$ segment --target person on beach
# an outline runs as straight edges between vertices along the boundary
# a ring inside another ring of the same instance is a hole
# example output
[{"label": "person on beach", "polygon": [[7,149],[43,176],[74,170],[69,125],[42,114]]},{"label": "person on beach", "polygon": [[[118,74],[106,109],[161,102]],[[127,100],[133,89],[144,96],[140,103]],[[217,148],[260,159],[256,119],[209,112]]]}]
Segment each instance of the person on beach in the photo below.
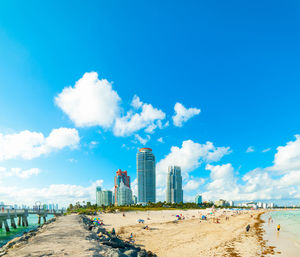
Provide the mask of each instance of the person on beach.
[{"label": "person on beach", "polygon": [[249,223],[246,227],[246,232],[249,232],[250,228],[250,224]]},{"label": "person on beach", "polygon": [[277,226],[277,230],[279,233],[280,229],[280,224],[278,224]]},{"label": "person on beach", "polygon": [[115,229],[113,227],[111,233],[114,237],[116,234]]}]

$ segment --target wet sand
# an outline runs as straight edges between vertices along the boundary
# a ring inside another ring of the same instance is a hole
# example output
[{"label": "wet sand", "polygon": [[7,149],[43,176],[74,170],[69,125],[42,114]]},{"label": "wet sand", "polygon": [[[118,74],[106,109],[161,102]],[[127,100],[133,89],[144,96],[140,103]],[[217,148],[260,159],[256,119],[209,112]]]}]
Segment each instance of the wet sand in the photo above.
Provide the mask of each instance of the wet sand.
[{"label": "wet sand", "polygon": [[268,244],[276,246],[275,251],[275,256],[288,257],[296,257],[300,256],[300,245],[290,237],[288,233],[286,233],[282,228],[280,232],[277,232],[277,224],[272,222],[268,222],[267,219],[268,215],[263,215],[263,220],[265,221],[263,225],[264,233],[263,238],[268,241]]}]

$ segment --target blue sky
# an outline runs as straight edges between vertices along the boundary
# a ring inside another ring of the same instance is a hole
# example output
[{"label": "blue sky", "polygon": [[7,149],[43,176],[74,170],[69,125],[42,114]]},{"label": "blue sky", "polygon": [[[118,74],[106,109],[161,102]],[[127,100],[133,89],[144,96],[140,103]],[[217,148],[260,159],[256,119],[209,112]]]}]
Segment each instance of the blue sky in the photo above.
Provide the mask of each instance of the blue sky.
[{"label": "blue sky", "polygon": [[[22,202],[32,203],[38,198],[45,202],[58,202],[62,204],[78,200],[94,200],[94,186],[99,185],[109,189],[113,187],[113,177],[117,168],[126,169],[134,182],[136,176],[135,155],[138,148],[144,146],[137,138],[150,139],[144,145],[152,148],[158,162],[158,199],[164,199],[164,175],[168,164],[173,163],[182,166],[185,186],[185,200],[192,200],[196,193],[202,193],[207,200],[222,197],[237,199],[300,198],[300,139],[295,137],[299,132],[300,93],[299,6],[298,1],[232,1],[228,2],[220,1],[207,2],[201,1],[112,1],[51,1],[42,3],[38,1],[5,1],[0,4],[0,145],[0,160],[0,198],[9,203]],[[178,119],[187,121],[175,125],[172,117],[176,115],[174,108],[176,103],[180,104]],[[132,99],[140,99],[139,106],[132,106]],[[81,81],[82,89],[76,90],[76,81]],[[33,138],[38,142],[32,146]],[[54,129],[51,139],[47,138]],[[88,101],[90,95],[94,100]]]}]

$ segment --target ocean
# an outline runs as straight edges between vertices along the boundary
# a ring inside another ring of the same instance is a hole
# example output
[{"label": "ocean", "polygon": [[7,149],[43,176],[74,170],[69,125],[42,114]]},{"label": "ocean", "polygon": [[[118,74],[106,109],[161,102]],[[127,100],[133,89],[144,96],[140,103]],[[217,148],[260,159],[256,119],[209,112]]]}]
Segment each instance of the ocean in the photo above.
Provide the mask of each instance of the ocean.
[{"label": "ocean", "polygon": [[[262,217],[265,221],[264,228],[266,232],[264,238],[268,240],[270,245],[274,245],[281,254],[280,256],[300,256],[299,251],[300,253],[300,210],[281,210],[279,211],[275,211],[264,214]],[[280,233],[276,229],[278,224],[280,224]],[[273,222],[268,222],[269,217],[273,218]],[[294,255],[297,251],[298,255]]]},{"label": "ocean", "polygon": [[[25,232],[34,229],[38,227],[38,216],[34,214],[30,214],[29,216],[28,214],[28,220],[29,226],[27,227],[17,227],[17,229],[12,229],[14,228],[10,227],[10,232],[6,232],[4,226],[2,227],[4,228],[0,229],[0,247],[7,243],[9,241],[16,237],[20,236]],[[54,217],[53,215],[48,215],[47,217],[47,221],[48,220]],[[17,219],[15,219],[16,224],[17,223]],[[8,222],[10,226],[10,219]]]}]

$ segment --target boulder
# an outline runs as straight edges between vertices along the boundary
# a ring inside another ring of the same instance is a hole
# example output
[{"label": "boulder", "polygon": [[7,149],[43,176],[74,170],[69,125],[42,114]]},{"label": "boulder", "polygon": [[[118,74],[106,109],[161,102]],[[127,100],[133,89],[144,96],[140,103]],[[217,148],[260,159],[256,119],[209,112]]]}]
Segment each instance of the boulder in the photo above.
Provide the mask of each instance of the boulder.
[{"label": "boulder", "polygon": [[138,255],[137,251],[136,251],[132,249],[128,250],[127,250],[123,252],[126,256],[131,257],[137,257]]}]

